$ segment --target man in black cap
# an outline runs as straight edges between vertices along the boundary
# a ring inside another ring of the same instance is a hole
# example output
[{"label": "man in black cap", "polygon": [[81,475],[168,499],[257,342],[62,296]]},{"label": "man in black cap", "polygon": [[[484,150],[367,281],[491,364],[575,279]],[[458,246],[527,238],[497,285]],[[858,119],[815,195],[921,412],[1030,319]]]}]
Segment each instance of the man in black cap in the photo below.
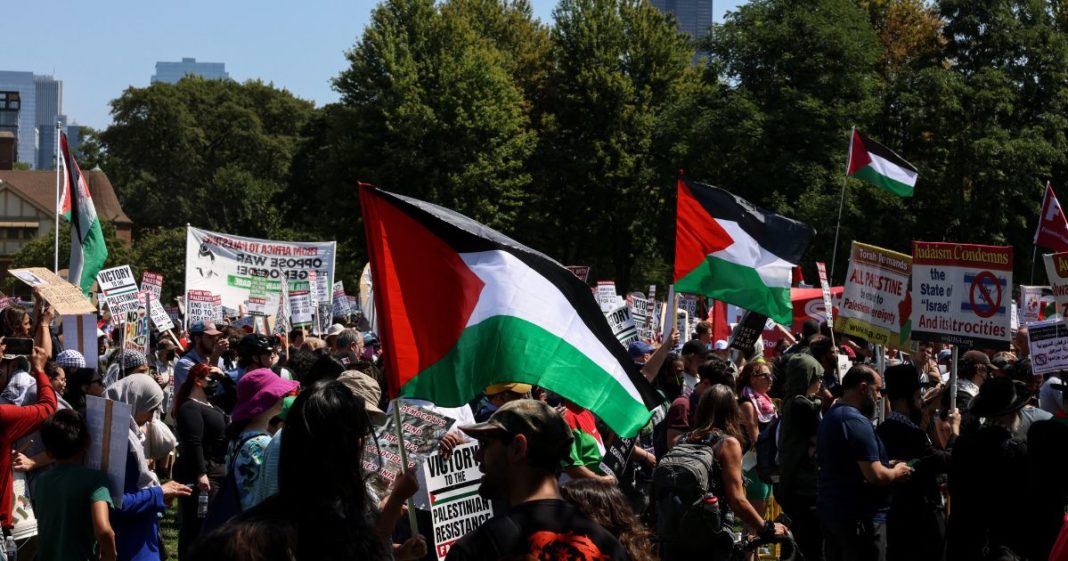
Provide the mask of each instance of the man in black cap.
[{"label": "man in black cap", "polygon": [[462,431],[479,440],[480,447],[476,457],[483,475],[478,493],[485,499],[504,499],[510,507],[452,545],[446,559],[452,561],[495,559],[593,559],[609,561],[626,561],[629,556],[616,538],[561,498],[558,481],[562,463],[569,457],[572,433],[560,414],[543,402],[524,399],[507,403],[495,412],[487,422],[459,427]]},{"label": "man in black cap", "polygon": [[940,487],[948,470],[951,446],[960,429],[960,416],[957,412],[948,416],[952,436],[946,449],[936,447],[923,427],[933,420],[924,406],[919,373],[914,364],[900,364],[888,368],[885,373],[885,393],[893,408],[884,422],[879,425],[876,432],[885,445],[889,457],[909,460],[915,470],[910,480],[892,487],[891,507],[887,515],[887,557],[889,561],[923,559],[935,561],[944,558],[946,522],[944,506]]},{"label": "man in black cap", "polygon": [[981,387],[992,374],[993,366],[989,357],[983,352],[976,350],[969,350],[959,359],[957,389],[957,407],[963,415],[970,410],[972,401],[979,393]]}]

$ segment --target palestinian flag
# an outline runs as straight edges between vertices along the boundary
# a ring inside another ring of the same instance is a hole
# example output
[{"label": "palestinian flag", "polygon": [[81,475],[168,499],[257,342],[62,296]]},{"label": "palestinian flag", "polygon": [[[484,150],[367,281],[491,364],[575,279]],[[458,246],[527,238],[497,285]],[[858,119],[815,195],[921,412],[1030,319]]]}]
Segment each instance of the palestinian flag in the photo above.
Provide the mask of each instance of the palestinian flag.
[{"label": "palestinian flag", "polygon": [[769,317],[780,324],[790,325],[794,322],[790,293],[793,268],[800,260],[815,230],[806,224],[766,211],[724,190],[709,185],[688,181],[680,176],[678,183],[675,270],[675,292],[701,294]]},{"label": "palestinian flag", "polygon": [[445,407],[461,406],[478,396],[486,386],[497,383],[516,382],[542,386],[593,412],[618,434],[632,437],[650,418],[649,410],[659,403],[653,390],[613,334],[588,286],[558,262],[454,211],[361,184],[360,198],[369,252],[376,309],[386,357],[390,395],[426,399]]},{"label": "palestinian flag", "polygon": [[71,249],[68,278],[69,282],[79,286],[87,296],[98,274],[109,256],[99,220],[92,201],[87,181],[69,150],[65,133],[60,133],[61,152],[59,161],[64,170],[59,211],[71,225]]},{"label": "palestinian flag", "polygon": [[847,174],[869,182],[901,197],[911,197],[918,177],[917,169],[894,152],[878,143],[862,136],[854,129],[850,147]]}]

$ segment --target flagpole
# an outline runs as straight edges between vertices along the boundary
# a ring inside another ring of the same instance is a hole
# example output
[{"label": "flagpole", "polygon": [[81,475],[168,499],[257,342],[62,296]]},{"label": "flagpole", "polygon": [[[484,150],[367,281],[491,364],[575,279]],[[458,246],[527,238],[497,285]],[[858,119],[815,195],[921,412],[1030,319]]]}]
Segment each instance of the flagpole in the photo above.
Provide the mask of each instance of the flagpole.
[{"label": "flagpole", "polygon": [[847,154],[847,160],[843,178],[843,182],[840,199],[840,203],[835,233],[834,243],[832,251],[832,255],[831,268],[828,277],[829,282],[833,282],[833,276],[835,269],[841,221],[844,207],[844,201],[848,179],[849,166],[851,161],[852,148],[853,144],[853,140],[855,133],[855,126],[851,128],[849,140],[849,148]]},{"label": "flagpole", "polygon": [[60,204],[61,200],[61,171],[60,158],[63,156],[60,154],[61,144],[61,126],[58,118],[55,125],[56,131],[55,156],[56,178],[56,198],[55,211],[54,234],[54,273],[58,275],[59,249],[59,216],[61,212]]},{"label": "flagpole", "polygon": [[1037,253],[1037,246],[1033,246],[1033,250],[1031,266],[1030,281],[1030,285],[1034,285],[1034,279],[1035,261]]}]

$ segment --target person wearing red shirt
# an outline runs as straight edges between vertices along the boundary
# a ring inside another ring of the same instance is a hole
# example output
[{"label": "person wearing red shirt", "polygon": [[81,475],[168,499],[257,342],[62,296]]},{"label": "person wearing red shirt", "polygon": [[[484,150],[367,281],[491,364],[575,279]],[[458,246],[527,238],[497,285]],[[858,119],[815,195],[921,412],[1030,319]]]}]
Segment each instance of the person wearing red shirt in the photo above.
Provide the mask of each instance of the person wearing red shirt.
[{"label": "person wearing red shirt", "polygon": [[[11,405],[0,405],[0,451],[10,451],[13,442],[38,429],[45,419],[57,409],[57,398],[50,381],[44,370],[49,354],[42,347],[34,347],[29,359],[32,374],[36,380],[38,392],[37,404],[23,406]],[[13,504],[13,486],[12,465],[10,461],[2,461],[0,465],[0,526],[5,530],[13,529],[14,523],[12,516]],[[7,362],[21,358],[4,354],[0,367],[0,371],[6,371]],[[5,348],[0,337],[0,353],[4,352]]]}]

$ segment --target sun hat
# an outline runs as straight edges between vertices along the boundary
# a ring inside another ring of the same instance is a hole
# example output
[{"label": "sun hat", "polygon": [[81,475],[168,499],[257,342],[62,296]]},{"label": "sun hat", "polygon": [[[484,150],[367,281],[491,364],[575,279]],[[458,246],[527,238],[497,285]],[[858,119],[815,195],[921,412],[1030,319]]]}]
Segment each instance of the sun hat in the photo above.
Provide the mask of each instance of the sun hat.
[{"label": "sun hat", "polygon": [[363,399],[368,416],[374,425],[384,425],[388,415],[377,406],[381,396],[381,388],[377,381],[372,377],[363,372],[356,370],[346,370],[336,379],[347,387],[352,392]]},{"label": "sun hat", "polygon": [[245,373],[237,383],[237,403],[232,413],[232,421],[242,421],[250,419],[271,408],[281,399],[291,392],[299,388],[299,382],[283,379],[271,370],[266,368],[260,368]]}]

